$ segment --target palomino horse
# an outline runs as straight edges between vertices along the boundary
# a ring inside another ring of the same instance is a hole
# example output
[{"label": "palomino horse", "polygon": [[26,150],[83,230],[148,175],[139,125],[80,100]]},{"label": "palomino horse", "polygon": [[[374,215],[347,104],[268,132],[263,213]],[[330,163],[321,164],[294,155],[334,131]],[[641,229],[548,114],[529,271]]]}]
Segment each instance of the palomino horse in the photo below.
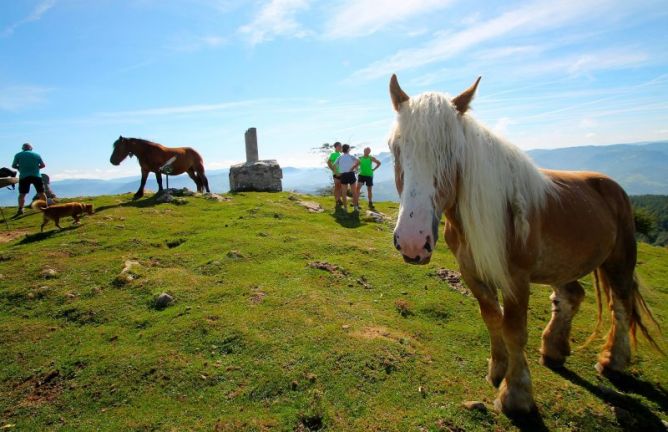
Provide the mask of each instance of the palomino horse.
[{"label": "palomino horse", "polygon": [[137,156],[142,173],[140,186],[133,199],[140,199],[144,193],[144,188],[149,172],[154,172],[159,188],[159,192],[163,190],[161,168],[173,158],[175,158],[171,164],[172,170],[169,175],[177,175],[187,172],[196,185],[198,192],[210,192],[208,182],[206,177],[202,158],[198,152],[189,147],[169,148],[156,143],[145,140],[120,136],[113,144],[114,149],[109,162],[117,166],[128,156]]},{"label": "palomino horse", "polygon": [[[396,185],[400,195],[400,209],[394,235],[395,246],[403,255],[405,261],[414,264],[428,264],[437,239],[440,216],[446,214],[445,240],[458,261],[463,278],[475,296],[491,339],[491,355],[487,379],[493,386],[501,386],[494,407],[507,413],[529,412],[535,408],[530,375],[524,351],[527,341],[527,311],[531,282],[552,285],[552,317],[542,335],[541,360],[547,367],[561,367],[570,353],[569,336],[572,319],[585,295],[578,279],[594,271],[596,278],[600,320],[599,282],[608,297],[612,316],[612,326],[597,364],[599,372],[622,371],[629,363],[631,354],[629,340],[639,328],[652,344],[658,348],[641,319],[643,312],[656,324],[640,294],[635,273],[636,253],[633,212],[627,195],[617,183],[600,173],[539,170],[519,149],[490,132],[467,113],[480,78],[466,91],[452,99],[438,93],[428,93],[411,98],[400,87],[395,75],[390,82],[390,96],[398,115],[388,143],[394,156]],[[503,308],[499,304],[497,290],[502,292]]]}]

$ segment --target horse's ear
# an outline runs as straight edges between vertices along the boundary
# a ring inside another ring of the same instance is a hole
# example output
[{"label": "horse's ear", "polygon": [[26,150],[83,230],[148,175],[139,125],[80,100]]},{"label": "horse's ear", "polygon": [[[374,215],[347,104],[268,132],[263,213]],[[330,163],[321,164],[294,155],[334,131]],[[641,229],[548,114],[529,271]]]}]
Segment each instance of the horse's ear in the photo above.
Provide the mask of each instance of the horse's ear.
[{"label": "horse's ear", "polygon": [[393,74],[390,81],[389,87],[391,99],[395,110],[398,112],[400,108],[401,103],[409,100],[411,98],[400,88],[396,74]]},{"label": "horse's ear", "polygon": [[464,114],[469,108],[470,104],[473,99],[478,85],[481,79],[480,75],[473,84],[473,85],[459,95],[455,97],[452,101],[459,113]]}]

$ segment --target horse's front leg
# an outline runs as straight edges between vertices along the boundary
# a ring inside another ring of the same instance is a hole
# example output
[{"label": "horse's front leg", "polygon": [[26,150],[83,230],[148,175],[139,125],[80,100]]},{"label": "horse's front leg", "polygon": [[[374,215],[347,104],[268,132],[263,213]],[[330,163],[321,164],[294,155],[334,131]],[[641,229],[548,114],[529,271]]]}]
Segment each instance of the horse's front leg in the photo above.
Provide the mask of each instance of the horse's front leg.
[{"label": "horse's front leg", "polygon": [[490,335],[491,351],[491,358],[489,359],[487,381],[495,387],[498,387],[506,374],[508,362],[508,355],[503,337],[503,312],[499,304],[498,299],[497,291],[489,287],[473,276],[468,275],[466,271],[462,271],[462,277],[478,301],[481,314]]},{"label": "horse's front leg", "polygon": [[162,193],[163,189],[162,180],[162,176],[160,172],[156,170],[155,175],[158,186],[158,194]]},{"label": "horse's front leg", "polygon": [[144,188],[148,177],[149,171],[147,170],[142,169],[141,174],[141,178],[140,185],[138,190],[133,197],[133,201],[141,198],[144,194]]},{"label": "horse's front leg", "polygon": [[495,408],[508,414],[525,413],[535,410],[530,373],[525,354],[525,349],[527,341],[527,315],[529,295],[529,282],[514,280],[511,292],[504,292],[504,304],[502,334],[508,354],[508,368],[499,390],[498,396],[495,402]]}]

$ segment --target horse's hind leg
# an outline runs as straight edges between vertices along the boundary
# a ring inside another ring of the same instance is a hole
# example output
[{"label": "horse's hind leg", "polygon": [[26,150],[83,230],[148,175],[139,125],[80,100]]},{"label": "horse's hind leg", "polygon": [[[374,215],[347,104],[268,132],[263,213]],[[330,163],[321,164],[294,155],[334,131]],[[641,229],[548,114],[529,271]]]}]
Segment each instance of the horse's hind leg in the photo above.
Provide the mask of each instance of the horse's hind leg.
[{"label": "horse's hind leg", "polygon": [[466,283],[478,301],[481,314],[486,325],[490,336],[491,350],[491,358],[489,359],[487,381],[495,387],[498,387],[506,374],[508,362],[508,356],[503,338],[503,313],[498,300],[497,292],[475,278],[467,276],[463,271],[462,275]]},{"label": "horse's hind leg", "polygon": [[634,286],[633,274],[605,267],[605,263],[600,269],[600,275],[602,286],[607,294],[612,317],[612,325],[607,337],[607,340],[599,357],[596,369],[601,373],[608,371],[615,371],[620,372],[624,370],[630,361],[631,355],[629,332],[634,300],[633,294]]},{"label": "horse's hind leg", "polygon": [[206,176],[203,169],[200,171],[198,171],[198,176],[200,177],[203,187],[207,193],[210,193],[210,191],[207,177]]},{"label": "horse's hind leg", "polygon": [[574,281],[560,286],[553,286],[554,293],[549,297],[552,301],[552,316],[551,320],[545,329],[542,336],[541,359],[541,364],[551,368],[556,368],[561,367],[565,363],[566,357],[570,355],[570,345],[569,340],[571,329],[571,323],[574,316],[577,312],[585,294],[584,290],[578,281]]},{"label": "horse's hind leg", "polygon": [[202,186],[201,187],[201,182],[194,169],[192,168],[187,170],[187,172],[190,178],[195,182],[196,186],[198,192],[201,192]]}]

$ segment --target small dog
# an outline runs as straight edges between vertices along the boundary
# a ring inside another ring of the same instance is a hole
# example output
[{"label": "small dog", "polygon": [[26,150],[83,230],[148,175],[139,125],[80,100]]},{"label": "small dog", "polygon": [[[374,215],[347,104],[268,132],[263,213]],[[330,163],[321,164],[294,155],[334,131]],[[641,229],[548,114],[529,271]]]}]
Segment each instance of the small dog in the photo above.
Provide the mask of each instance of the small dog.
[{"label": "small dog", "polygon": [[43,222],[41,226],[40,232],[43,232],[43,228],[47,224],[49,220],[53,220],[56,226],[60,229],[62,229],[59,224],[60,218],[71,216],[74,220],[75,225],[79,223],[81,215],[85,213],[92,215],[94,212],[92,204],[88,204],[76,202],[55,205],[47,207],[45,202],[42,200],[37,200],[32,203],[31,207],[35,210],[43,211]]}]

